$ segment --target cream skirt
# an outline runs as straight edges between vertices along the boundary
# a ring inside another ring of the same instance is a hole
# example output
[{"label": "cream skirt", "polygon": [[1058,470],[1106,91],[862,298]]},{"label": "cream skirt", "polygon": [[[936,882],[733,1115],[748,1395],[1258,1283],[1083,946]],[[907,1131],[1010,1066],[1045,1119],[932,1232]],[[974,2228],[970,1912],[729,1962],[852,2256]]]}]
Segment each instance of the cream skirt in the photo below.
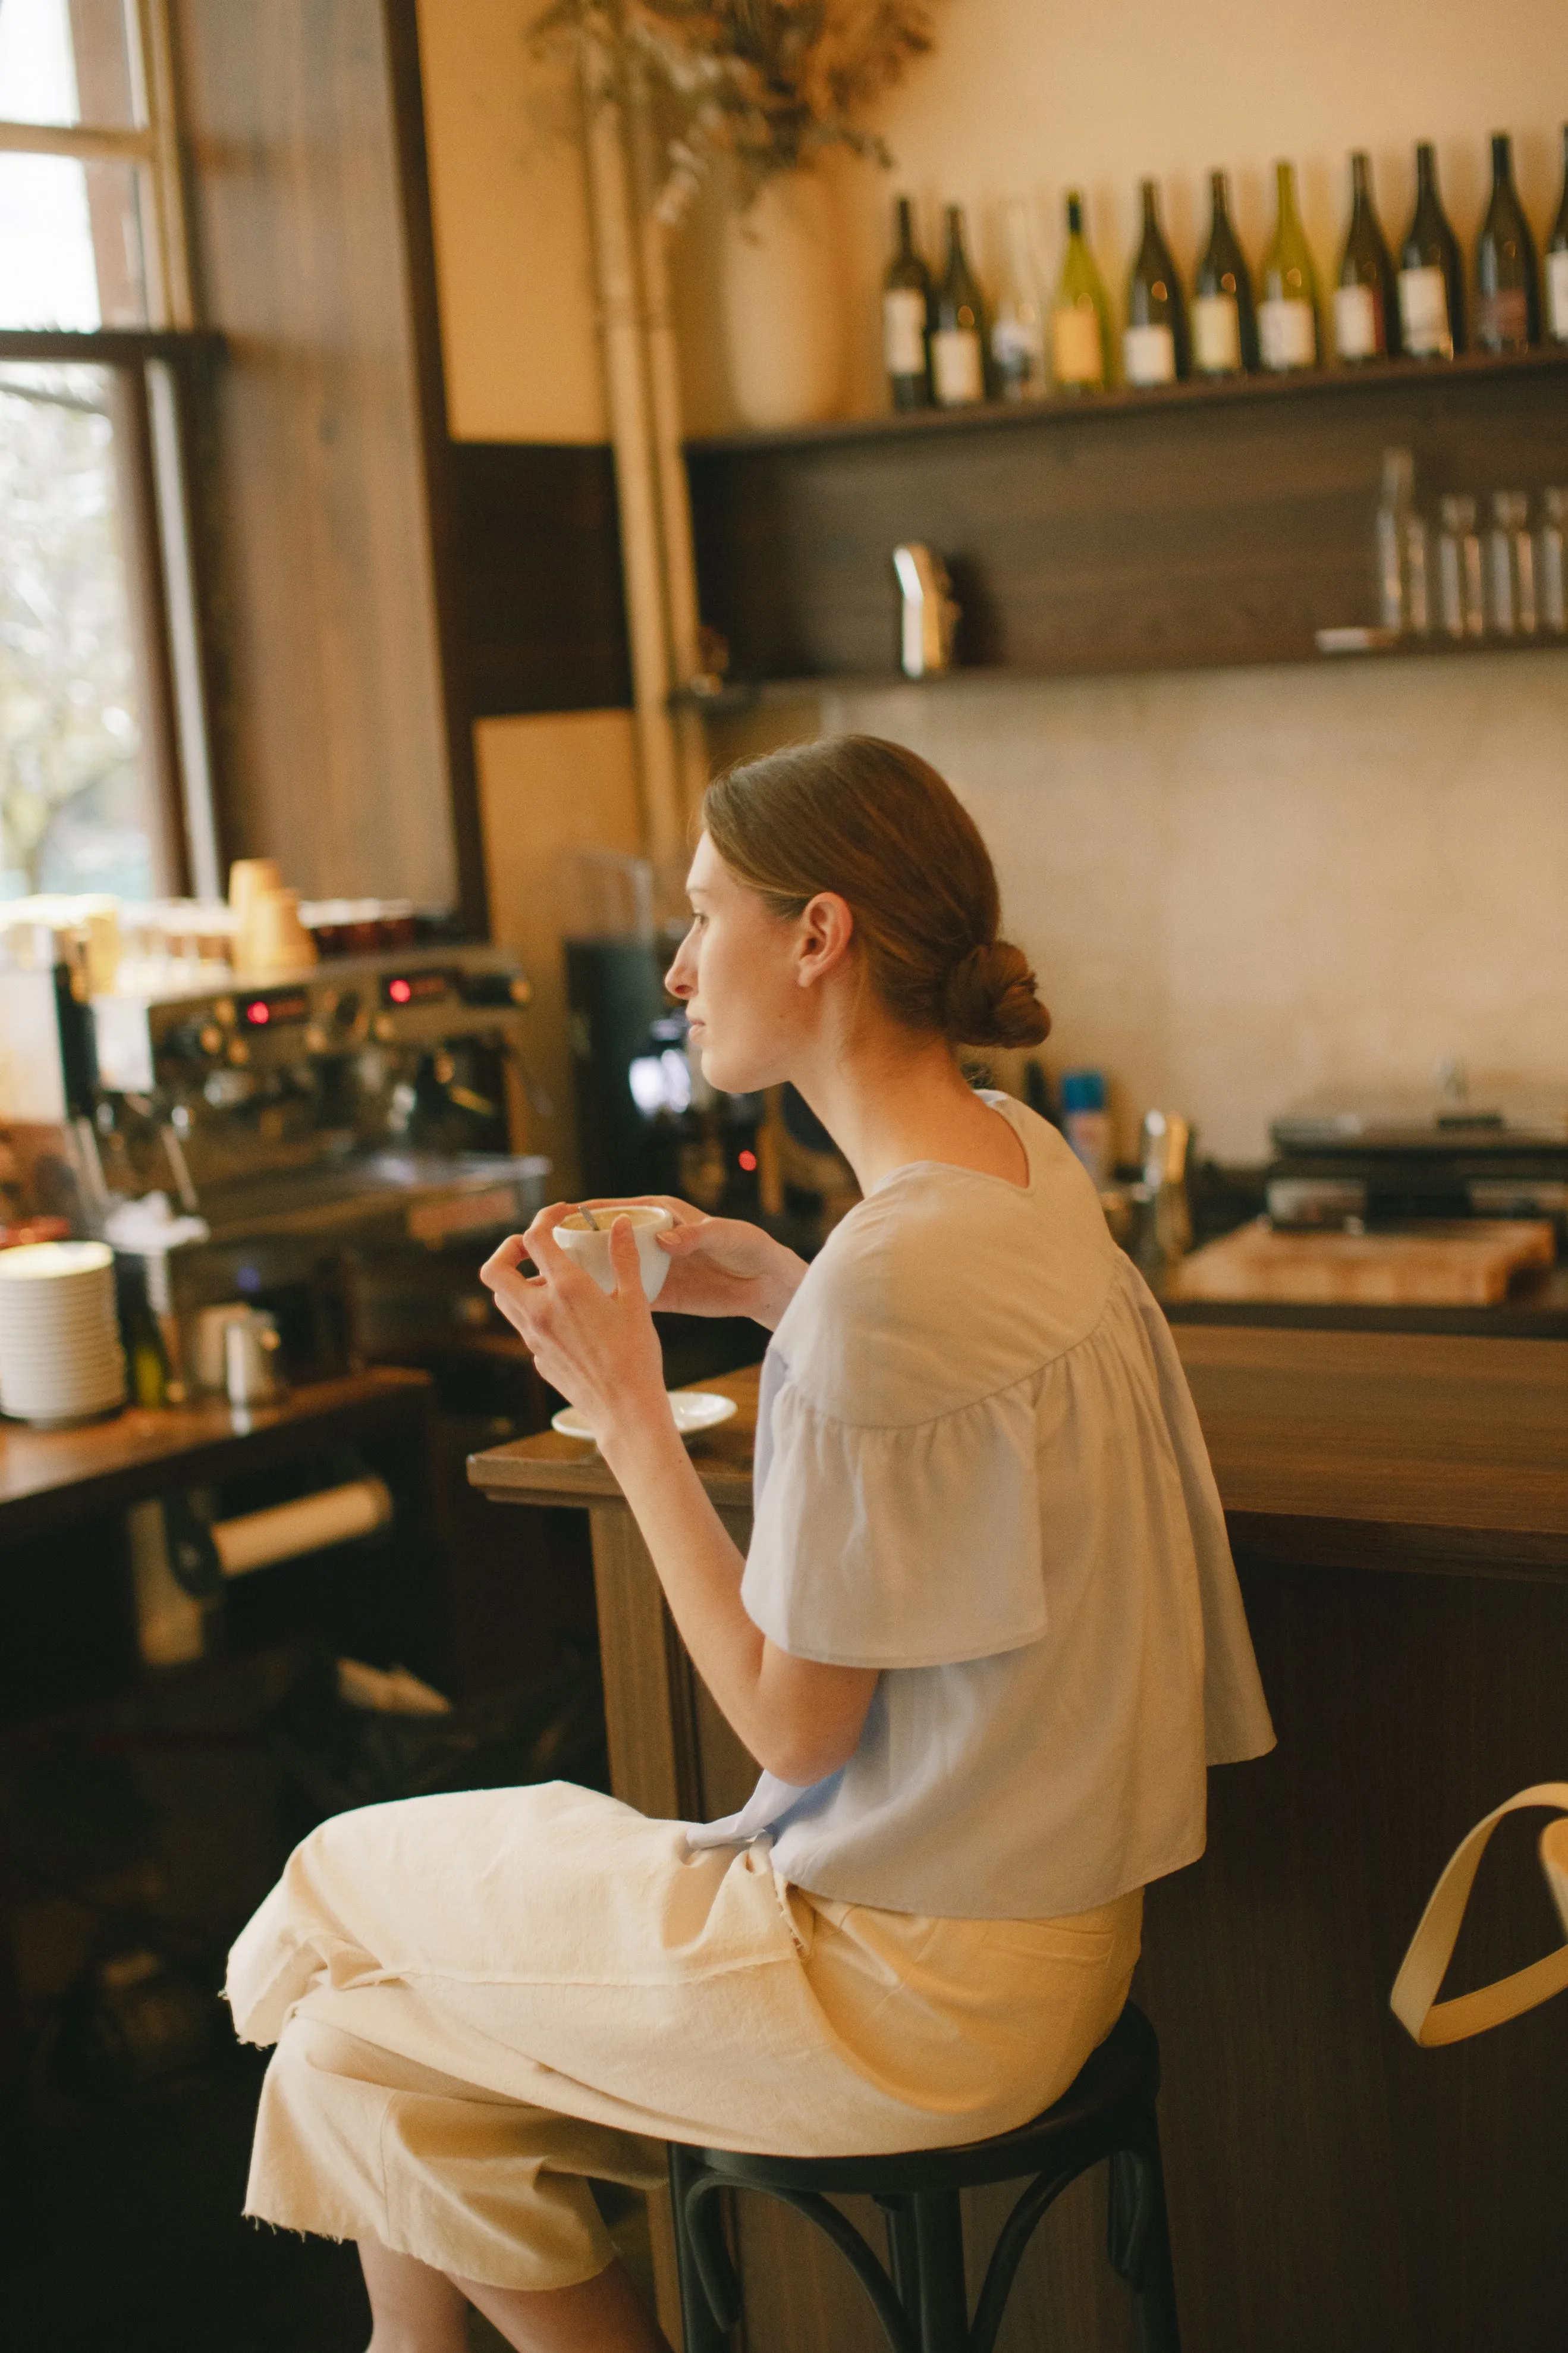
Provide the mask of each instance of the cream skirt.
[{"label": "cream skirt", "polygon": [[663,2179],[667,2139],[805,2156],[951,2145],[1017,2126],[1058,2097],[1120,2014],[1140,1945],[1142,1893],[1066,1920],[996,1921],[911,1916],[813,1896],[776,1877],[766,1843],[689,1852],[680,1824],[647,1819],[608,1797],[561,1783],[381,1805],[331,1819],[301,1844],[231,1953],[226,1992],[242,2038],[276,2047],[263,2086],[246,2204],[252,2217],[337,2238],[372,2238],[459,2277],[521,2290],[564,2286],[595,2275],[612,2257],[587,2179],[649,2185]]}]

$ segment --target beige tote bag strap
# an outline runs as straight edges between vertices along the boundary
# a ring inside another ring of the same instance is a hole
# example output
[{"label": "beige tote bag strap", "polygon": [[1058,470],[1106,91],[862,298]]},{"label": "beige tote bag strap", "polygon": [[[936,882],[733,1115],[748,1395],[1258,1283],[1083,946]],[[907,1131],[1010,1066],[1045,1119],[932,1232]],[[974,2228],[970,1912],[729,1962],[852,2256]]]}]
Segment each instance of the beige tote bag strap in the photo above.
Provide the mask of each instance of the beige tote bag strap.
[{"label": "beige tote bag strap", "polygon": [[[1425,2047],[1440,2046],[1468,2037],[1510,2020],[1568,1987],[1568,1943],[1509,1977],[1444,2003],[1436,2000],[1452,1955],[1480,1860],[1496,1824],[1509,1812],[1544,1806],[1568,1816],[1568,1782],[1540,1784],[1517,1793],[1472,1829],[1453,1855],[1437,1882],[1401,1966],[1391,1994],[1391,2009],[1415,2040]],[[1555,1901],[1568,1928],[1568,1820],[1550,1824],[1541,1841],[1542,1859]]]}]

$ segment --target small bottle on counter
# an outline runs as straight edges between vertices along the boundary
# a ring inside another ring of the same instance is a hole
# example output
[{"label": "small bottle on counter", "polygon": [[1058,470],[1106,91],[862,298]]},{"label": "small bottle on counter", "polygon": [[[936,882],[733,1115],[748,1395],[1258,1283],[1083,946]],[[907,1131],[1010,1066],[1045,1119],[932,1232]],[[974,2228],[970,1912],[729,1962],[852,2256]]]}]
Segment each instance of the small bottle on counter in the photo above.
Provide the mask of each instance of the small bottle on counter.
[{"label": "small bottle on counter", "polygon": [[1105,1074],[1096,1068],[1065,1072],[1060,1084],[1061,1124],[1067,1142],[1099,1189],[1103,1191],[1111,1179],[1114,1157],[1111,1123],[1107,1103]]},{"label": "small bottle on counter", "polygon": [[1437,543],[1438,609],[1441,626],[1447,636],[1456,640],[1482,635],[1485,628],[1481,545],[1476,529],[1477,507],[1475,499],[1467,493],[1449,493],[1439,501],[1440,529]]}]

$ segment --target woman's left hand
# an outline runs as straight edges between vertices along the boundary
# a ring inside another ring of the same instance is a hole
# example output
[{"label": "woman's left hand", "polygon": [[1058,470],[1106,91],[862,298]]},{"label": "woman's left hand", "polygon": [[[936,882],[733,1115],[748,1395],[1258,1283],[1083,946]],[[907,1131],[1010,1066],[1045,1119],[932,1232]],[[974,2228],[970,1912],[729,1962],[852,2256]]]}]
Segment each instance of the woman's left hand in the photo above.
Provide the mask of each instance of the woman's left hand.
[{"label": "woman's left hand", "polygon": [[[553,1239],[554,1228],[574,1213],[573,1204],[555,1204],[541,1212],[524,1235],[509,1237],[479,1271],[501,1312],[528,1345],[542,1378],[584,1414],[602,1443],[617,1426],[666,1409],[661,1351],[644,1289],[631,1221],[618,1218],[611,1229],[610,1251],[618,1288],[610,1295],[569,1259]],[[531,1278],[521,1271],[523,1261],[531,1260],[538,1271]]]}]

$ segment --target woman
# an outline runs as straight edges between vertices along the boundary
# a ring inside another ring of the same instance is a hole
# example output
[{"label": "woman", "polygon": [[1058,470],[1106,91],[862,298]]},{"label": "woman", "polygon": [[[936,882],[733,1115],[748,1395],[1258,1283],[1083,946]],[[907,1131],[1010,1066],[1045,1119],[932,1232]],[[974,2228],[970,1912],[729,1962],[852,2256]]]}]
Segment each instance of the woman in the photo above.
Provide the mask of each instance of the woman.
[{"label": "woman", "polygon": [[1053,1129],[1015,1103],[965,1084],[952,1043],[1032,1044],[1048,1027],[1022,952],[998,938],[997,882],[978,831],[939,776],[895,744],[846,736],[756,760],[710,786],[689,884],[694,920],[668,976],[712,1085],[734,1092],[792,1082],[845,1152],[864,1195],[810,1268],[757,1229],[676,1204],[662,1308],[752,1316],[772,1332],[759,1409],[754,1541],[742,1561],[673,1430],[629,1224],[612,1228],[619,1289],[608,1297],[556,1245],[559,1206],[496,1253],[484,1278],[550,1383],[584,1412],[639,1524],[683,1639],[711,1694],[764,1770],[743,1814],[704,1829],[647,1820],[605,1797],[561,1785],[416,1800],[335,1818],[307,1839],[232,1955],[228,1991],[241,2034],[277,2046],[262,2096],[247,2211],[277,2223],[358,2240],[374,2313],[374,2353],[459,2353],[467,2298],[518,2348],[645,2353],[663,2343],[615,2261],[586,2179],[658,2180],[666,2138],[811,2155],[952,2144],[1015,2126],[1058,2098],[1120,2013],[1139,1947],[1142,1886],[1203,1850],[1205,1763],[1258,1754],[1272,1741],[1201,1435],[1162,1316],[1107,1231],[1092,1186]]}]

